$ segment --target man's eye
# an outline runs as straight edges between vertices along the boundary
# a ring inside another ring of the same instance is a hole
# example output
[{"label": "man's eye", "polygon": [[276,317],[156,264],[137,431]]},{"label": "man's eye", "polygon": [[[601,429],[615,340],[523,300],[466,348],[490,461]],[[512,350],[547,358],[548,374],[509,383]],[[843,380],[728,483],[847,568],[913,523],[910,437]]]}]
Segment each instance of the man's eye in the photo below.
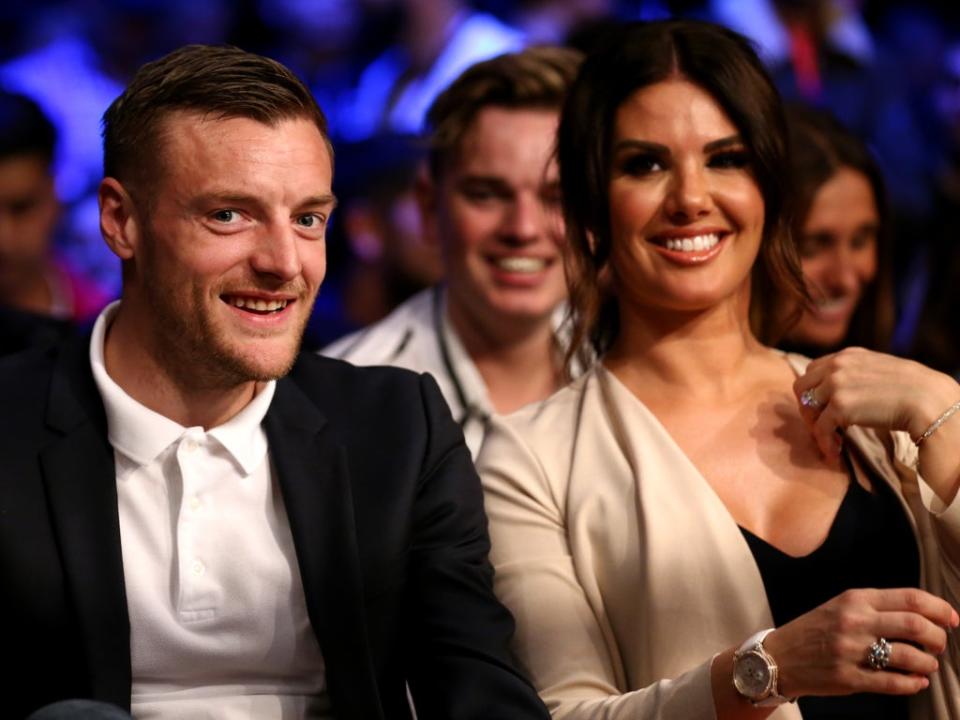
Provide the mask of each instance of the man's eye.
[{"label": "man's eye", "polygon": [[559,187],[550,187],[543,190],[541,194],[541,201],[546,207],[555,208],[562,206],[562,193]]},{"label": "man's eye", "polygon": [[873,227],[868,227],[866,228],[861,228],[856,232],[851,241],[851,245],[852,249],[858,250],[866,248],[871,246],[875,243],[877,234],[877,229]]},{"label": "man's eye", "polygon": [[23,216],[28,214],[34,210],[39,204],[39,200],[32,198],[15,201],[9,205],[10,212],[15,216]]},{"label": "man's eye", "polygon": [[469,200],[475,202],[486,202],[494,200],[497,196],[495,192],[487,188],[467,188],[463,190],[463,195]]},{"label": "man's eye", "polygon": [[310,213],[297,218],[297,223],[305,228],[319,228],[323,226],[325,222],[325,217],[315,213]]},{"label": "man's eye", "polygon": [[216,211],[212,214],[212,218],[216,221],[222,223],[232,223],[239,219],[239,214],[237,211],[230,209],[221,209]]}]

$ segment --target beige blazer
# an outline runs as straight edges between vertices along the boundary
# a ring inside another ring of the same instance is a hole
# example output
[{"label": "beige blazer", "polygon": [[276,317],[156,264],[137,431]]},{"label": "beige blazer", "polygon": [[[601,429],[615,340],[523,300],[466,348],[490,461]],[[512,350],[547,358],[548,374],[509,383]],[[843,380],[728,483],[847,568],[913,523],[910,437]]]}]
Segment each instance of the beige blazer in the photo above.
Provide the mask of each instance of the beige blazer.
[{"label": "beige blazer", "polygon": [[[490,523],[496,591],[517,618],[516,651],[555,718],[703,720],[715,718],[709,671],[712,657],[773,623],[761,576],[739,528],[716,494],[652,413],[608,371],[600,365],[552,398],[495,421],[478,459]],[[960,500],[945,509],[914,471],[916,449],[907,437],[853,429],[847,434],[867,465],[895,489],[911,519],[921,549],[922,586],[960,608]],[[960,637],[955,633],[930,688],[912,701],[912,718],[960,719]],[[792,704],[779,707],[770,717],[780,720],[799,720],[799,708]],[[799,373],[806,361],[791,356],[790,361]]]}]

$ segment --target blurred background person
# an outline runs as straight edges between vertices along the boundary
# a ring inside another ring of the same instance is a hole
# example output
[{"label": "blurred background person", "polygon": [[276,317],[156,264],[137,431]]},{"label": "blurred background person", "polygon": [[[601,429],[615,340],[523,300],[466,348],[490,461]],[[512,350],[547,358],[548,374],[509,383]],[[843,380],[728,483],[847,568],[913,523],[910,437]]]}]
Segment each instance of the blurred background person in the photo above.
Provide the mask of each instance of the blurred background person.
[{"label": "blurred background person", "polygon": [[422,132],[424,117],[434,98],[462,72],[474,63],[507,52],[517,51],[524,46],[524,35],[493,15],[477,10],[466,0],[362,0],[367,12],[373,15],[384,15],[395,30],[394,41],[363,69],[353,90],[336,108],[332,122],[343,139],[357,141],[380,132],[417,134]]},{"label": "blurred background person", "polygon": [[418,172],[424,170],[425,151],[421,139],[410,136],[380,135],[353,145],[342,145],[337,151],[344,164],[338,184],[347,199],[338,209],[338,222],[355,261],[341,289],[344,311],[348,320],[357,329],[378,321],[412,295],[440,281],[443,273],[439,246],[426,240],[415,189]]},{"label": "blurred background person", "polygon": [[415,192],[416,177],[424,168],[425,148],[420,137],[382,134],[354,143],[341,142],[337,147],[338,169],[334,182],[339,205],[330,228],[328,247],[329,263],[334,271],[325,282],[304,338],[304,348],[316,350],[342,337],[379,321],[414,294],[438,282],[443,277],[439,246],[426,240]]},{"label": "blurred background person", "polygon": [[92,321],[109,299],[98,287],[74,270],[58,251],[55,240],[62,209],[55,188],[53,167],[57,138],[54,126],[35,103],[25,96],[0,90],[0,307],[4,308],[0,330],[0,352],[11,352],[58,337],[74,324],[86,325]]},{"label": "blurred background person", "polygon": [[794,211],[793,234],[799,250],[801,265],[811,303],[805,307],[797,323],[790,328],[781,346],[815,357],[849,345],[887,351],[894,325],[894,303],[892,283],[892,232],[882,174],[865,143],[839,123],[830,113],[793,105],[787,115],[791,154],[790,173]]},{"label": "blurred background person", "polygon": [[416,189],[426,238],[441,250],[444,282],[414,296],[382,321],[325,349],[323,353],[363,365],[388,364],[433,373],[475,456],[479,449],[489,417],[495,412],[506,413],[551,394],[569,379],[562,366],[566,344],[558,325],[566,294],[558,176],[553,151],[560,106],[581,59],[578,51],[541,46],[474,64],[440,95],[429,110],[429,170]]},{"label": "blurred background person", "polygon": [[190,0],[42,0],[19,9],[19,30],[12,42],[0,46],[0,86],[33,98],[57,129],[59,148],[52,167],[64,218],[61,228],[71,239],[60,248],[63,257],[110,296],[118,295],[120,287],[119,266],[105,247],[100,236],[96,189],[102,174],[100,138],[100,117],[139,65],[177,47],[193,42],[224,43],[232,15],[225,0],[197,3]]}]

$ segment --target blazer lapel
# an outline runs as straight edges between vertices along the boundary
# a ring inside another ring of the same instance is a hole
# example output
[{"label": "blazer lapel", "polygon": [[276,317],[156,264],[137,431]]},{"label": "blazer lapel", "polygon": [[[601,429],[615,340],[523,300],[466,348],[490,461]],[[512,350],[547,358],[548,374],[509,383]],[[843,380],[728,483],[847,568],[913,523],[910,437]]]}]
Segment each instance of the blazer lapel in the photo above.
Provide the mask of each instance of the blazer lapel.
[{"label": "blazer lapel", "polygon": [[47,423],[61,436],[42,451],[40,460],[45,485],[50,501],[51,519],[61,550],[66,582],[76,607],[90,672],[93,697],[129,708],[131,685],[129,622],[125,594],[113,451],[108,441],[102,402],[92,377],[86,353],[86,343],[78,342],[70,345],[63,353],[54,372],[47,408]]},{"label": "blazer lapel", "polygon": [[381,718],[382,714],[363,613],[362,588],[354,513],[345,449],[337,441],[325,417],[291,379],[279,380],[273,402],[264,421],[271,453],[292,531],[306,598],[308,613],[324,657],[328,690],[335,714],[344,717]]}]

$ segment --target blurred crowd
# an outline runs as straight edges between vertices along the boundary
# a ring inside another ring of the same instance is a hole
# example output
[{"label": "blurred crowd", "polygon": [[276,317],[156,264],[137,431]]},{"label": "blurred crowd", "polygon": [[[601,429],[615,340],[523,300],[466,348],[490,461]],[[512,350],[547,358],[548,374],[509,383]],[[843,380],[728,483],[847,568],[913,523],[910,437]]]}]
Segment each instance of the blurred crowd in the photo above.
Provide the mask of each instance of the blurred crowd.
[{"label": "blurred crowd", "polygon": [[[474,0],[212,0],[201,4],[184,0],[43,1],[0,8],[0,88],[6,91],[0,111],[0,128],[8,139],[18,121],[35,129],[43,124],[15,96],[29,97],[55,130],[48,149],[37,148],[30,168],[11,166],[25,154],[7,141],[0,148],[0,306],[82,324],[94,316],[94,307],[119,293],[119,264],[100,241],[95,192],[102,173],[99,119],[139,65],[186,43],[229,43],[279,59],[307,82],[327,114],[336,151],[335,191],[340,201],[329,239],[330,270],[308,331],[307,346],[316,348],[381,318],[413,293],[438,281],[442,269],[438,249],[425,241],[413,191],[425,152],[420,136],[425,111],[437,94],[471,63],[532,44],[555,43],[589,50],[611,24],[626,20],[693,17],[718,21],[753,39],[787,101],[828,111],[869,149],[879,169],[881,186],[872,186],[884,229],[875,246],[874,269],[818,289],[829,299],[857,302],[871,283],[885,286],[887,328],[870,343],[955,374],[960,370],[960,331],[953,312],[960,286],[960,251],[953,238],[960,198],[960,12],[935,4],[841,0]],[[828,347],[850,338],[830,339]]]}]

